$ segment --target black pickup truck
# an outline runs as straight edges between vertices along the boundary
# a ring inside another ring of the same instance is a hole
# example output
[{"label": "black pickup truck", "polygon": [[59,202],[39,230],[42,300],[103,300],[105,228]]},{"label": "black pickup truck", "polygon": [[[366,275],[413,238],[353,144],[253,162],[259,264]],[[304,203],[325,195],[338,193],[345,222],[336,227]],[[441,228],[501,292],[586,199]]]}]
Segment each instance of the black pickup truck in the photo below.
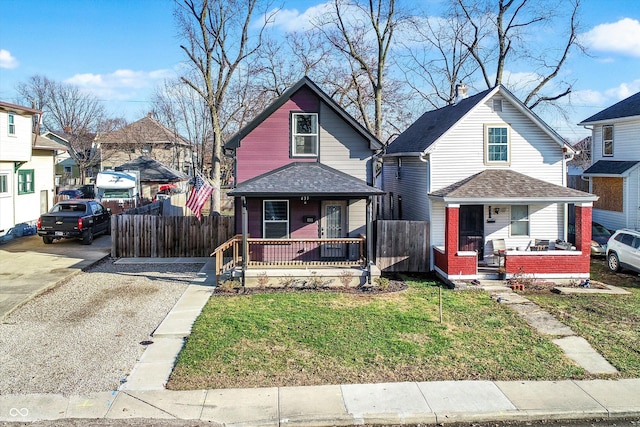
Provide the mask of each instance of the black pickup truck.
[{"label": "black pickup truck", "polygon": [[82,244],[89,245],[91,244],[95,235],[102,234],[111,235],[111,213],[110,209],[104,207],[99,203],[93,200],[74,199],[59,202],[47,213],[41,215],[37,223],[37,234],[42,237],[45,244],[51,244],[55,239],[70,238],[77,238],[82,239]]}]

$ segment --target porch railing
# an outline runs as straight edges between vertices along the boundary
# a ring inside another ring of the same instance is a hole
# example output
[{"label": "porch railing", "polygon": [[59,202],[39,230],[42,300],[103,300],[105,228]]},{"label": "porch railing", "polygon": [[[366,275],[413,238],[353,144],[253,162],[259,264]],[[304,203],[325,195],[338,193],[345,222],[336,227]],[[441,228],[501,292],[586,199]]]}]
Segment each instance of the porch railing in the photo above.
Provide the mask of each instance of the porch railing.
[{"label": "porch railing", "polygon": [[[362,235],[356,238],[315,239],[277,239],[247,238],[249,257],[246,267],[291,268],[313,266],[334,266],[338,267],[351,266],[365,267],[366,261],[366,238]],[[237,235],[218,247],[211,255],[216,257],[216,274],[221,274],[242,264],[242,235]]]}]

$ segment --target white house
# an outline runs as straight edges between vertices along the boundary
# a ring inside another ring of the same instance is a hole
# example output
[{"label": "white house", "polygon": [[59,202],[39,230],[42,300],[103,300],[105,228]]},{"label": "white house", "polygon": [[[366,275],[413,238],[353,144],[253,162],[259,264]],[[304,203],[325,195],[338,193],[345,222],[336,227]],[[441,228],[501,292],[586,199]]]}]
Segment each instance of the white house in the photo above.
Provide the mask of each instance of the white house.
[{"label": "white house", "polygon": [[[480,278],[479,267],[494,267],[487,275],[497,274],[497,265],[504,265],[508,276],[524,272],[539,277],[589,277],[591,207],[596,196],[566,187],[566,163],[575,153],[565,141],[503,86],[497,87],[466,97],[466,87],[460,87],[457,103],[424,114],[388,146],[383,157],[382,178],[383,188],[387,193],[383,202],[383,217],[390,219],[428,221],[432,254],[429,266],[445,278]],[[566,240],[567,236],[567,203],[576,203],[576,250],[552,250],[556,240]]]},{"label": "white house", "polygon": [[66,150],[64,146],[34,133],[41,111],[34,109],[4,102],[0,102],[0,235],[4,235],[12,227],[16,224],[25,222],[33,225],[41,213],[47,211],[53,203],[54,193],[54,155],[59,150]]},{"label": "white house", "polygon": [[594,204],[593,219],[610,229],[629,228],[640,229],[640,91],[586,119],[578,124],[592,129],[591,148],[592,164],[582,175],[590,179],[590,192],[600,197]]}]

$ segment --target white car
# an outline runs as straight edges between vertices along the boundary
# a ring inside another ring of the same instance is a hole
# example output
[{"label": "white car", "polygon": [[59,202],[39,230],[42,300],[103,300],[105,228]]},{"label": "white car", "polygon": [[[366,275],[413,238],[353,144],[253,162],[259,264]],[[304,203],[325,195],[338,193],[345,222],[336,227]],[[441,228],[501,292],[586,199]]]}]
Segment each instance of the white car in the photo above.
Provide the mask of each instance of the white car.
[{"label": "white car", "polygon": [[615,232],[610,238],[607,243],[607,250],[606,254],[608,266],[610,270],[615,272],[623,268],[635,271],[640,273],[640,232],[629,229],[622,229]]}]

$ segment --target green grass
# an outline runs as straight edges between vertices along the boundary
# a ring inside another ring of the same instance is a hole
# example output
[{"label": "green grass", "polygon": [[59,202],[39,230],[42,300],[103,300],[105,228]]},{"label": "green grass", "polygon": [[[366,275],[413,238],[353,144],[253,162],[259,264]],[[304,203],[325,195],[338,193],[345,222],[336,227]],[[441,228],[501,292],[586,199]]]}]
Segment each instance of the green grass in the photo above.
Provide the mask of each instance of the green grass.
[{"label": "green grass", "polygon": [[323,292],[299,292],[212,297],[195,324],[168,383],[169,389],[195,389],[332,384],[373,382],[479,379],[496,380],[585,378],[585,372],[568,360],[550,340],[537,334],[516,314],[506,307],[491,300],[486,292],[459,292],[443,289],[444,323],[439,322],[438,282],[408,281],[409,289],[400,293],[368,296]]},{"label": "green grass", "polygon": [[592,279],[608,284],[618,286],[630,292],[632,295],[559,295],[548,293],[528,293],[526,297],[537,303],[585,339],[614,366],[620,371],[621,376],[639,378],[640,374],[640,281],[637,274],[628,272],[612,273],[606,267],[603,259],[596,259],[591,262]]}]

